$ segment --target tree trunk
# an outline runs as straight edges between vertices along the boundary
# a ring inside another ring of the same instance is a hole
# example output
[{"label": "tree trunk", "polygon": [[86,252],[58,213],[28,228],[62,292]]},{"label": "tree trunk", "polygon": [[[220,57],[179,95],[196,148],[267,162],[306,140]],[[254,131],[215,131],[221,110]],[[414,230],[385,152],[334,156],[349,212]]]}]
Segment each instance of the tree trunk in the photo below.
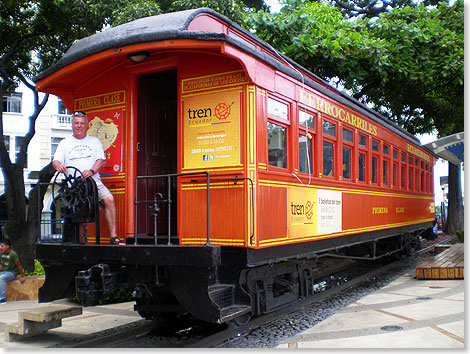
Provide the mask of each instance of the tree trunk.
[{"label": "tree trunk", "polygon": [[[41,214],[43,207],[43,202],[44,196],[47,190],[47,185],[36,184],[29,193],[29,202],[27,207],[26,220],[17,217],[23,213],[14,213],[9,214],[9,219],[5,227],[6,234],[10,239],[12,243],[12,247],[18,254],[22,265],[25,270],[30,272],[34,270],[35,248],[35,244],[40,236],[40,228]],[[39,173],[39,182],[49,183],[55,172],[51,162],[42,169]],[[7,209],[9,204],[11,208],[15,209],[14,205],[16,201],[10,201],[7,192]],[[26,199],[23,192],[23,200]],[[23,211],[26,211],[26,207],[23,207]],[[20,209],[17,205],[16,209]]]},{"label": "tree trunk", "polygon": [[464,230],[464,219],[463,206],[461,186],[461,164],[457,165],[453,164],[449,162],[448,185],[448,215],[445,228],[444,230],[451,235],[455,235],[457,230]]}]

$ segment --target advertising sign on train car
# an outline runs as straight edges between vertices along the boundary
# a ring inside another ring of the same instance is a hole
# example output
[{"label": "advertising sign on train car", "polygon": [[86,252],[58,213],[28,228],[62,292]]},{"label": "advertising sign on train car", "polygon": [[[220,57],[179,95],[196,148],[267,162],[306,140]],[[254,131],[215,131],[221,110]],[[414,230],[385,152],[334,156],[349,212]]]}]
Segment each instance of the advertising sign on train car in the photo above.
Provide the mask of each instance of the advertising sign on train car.
[{"label": "advertising sign on train car", "polygon": [[240,111],[241,89],[235,89],[197,94],[184,97],[183,102],[184,136],[184,169],[192,169],[222,167],[240,165]]},{"label": "advertising sign on train car", "polygon": [[334,234],[342,231],[342,192],[319,189],[307,189],[303,188],[289,187],[287,195],[288,207],[288,236],[292,237],[313,236],[325,234]]},{"label": "advertising sign on train car", "polygon": [[102,143],[106,158],[106,165],[100,170],[100,175],[105,176],[113,176],[119,174],[122,169],[122,125],[125,101],[125,91],[118,91],[109,93],[76,99],[74,104],[75,110],[87,112],[89,128],[87,134],[92,136],[96,136]]}]

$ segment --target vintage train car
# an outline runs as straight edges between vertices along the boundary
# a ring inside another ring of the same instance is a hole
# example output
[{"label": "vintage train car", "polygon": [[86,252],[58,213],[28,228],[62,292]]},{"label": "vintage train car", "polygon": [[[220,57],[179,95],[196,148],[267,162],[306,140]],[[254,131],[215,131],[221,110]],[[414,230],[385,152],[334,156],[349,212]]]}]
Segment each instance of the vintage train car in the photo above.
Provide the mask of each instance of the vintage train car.
[{"label": "vintage train car", "polygon": [[98,135],[106,149],[107,163],[100,173],[116,199],[119,235],[126,238],[126,246],[110,246],[104,222],[100,223],[99,235],[89,226],[87,241],[66,237],[62,243],[37,242],[36,253],[46,271],[46,281],[39,294],[40,302],[76,294],[88,304],[114,287],[131,288],[136,299],[135,309],[145,318],[186,311],[208,322],[240,321],[272,310],[313,293],[317,259],[339,249],[345,255],[375,259],[389,255],[402,255],[419,246],[419,237],[429,231],[434,219],[433,188],[433,165],[436,157],[405,131],[344,93],[338,92],[323,81],[225,17],[210,9],[197,9],[144,18],[97,33],[74,44],[63,58],[36,78],[37,90],[58,95],[70,110],[86,111],[89,118],[89,134]]}]

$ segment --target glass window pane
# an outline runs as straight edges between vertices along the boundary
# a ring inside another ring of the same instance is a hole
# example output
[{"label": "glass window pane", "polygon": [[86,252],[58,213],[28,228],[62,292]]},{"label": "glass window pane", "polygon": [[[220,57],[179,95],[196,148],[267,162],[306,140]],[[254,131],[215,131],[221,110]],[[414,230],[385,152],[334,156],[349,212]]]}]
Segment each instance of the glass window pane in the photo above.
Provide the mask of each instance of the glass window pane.
[{"label": "glass window pane", "polygon": [[323,133],[331,136],[336,137],[336,128],[335,124],[331,123],[327,121],[323,121]]},{"label": "glass window pane", "polygon": [[363,147],[367,148],[367,137],[363,135],[359,135],[359,145]]},{"label": "glass window pane", "polygon": [[393,158],[396,159],[398,158],[398,151],[397,150],[393,150]]},{"label": "glass window pane", "polygon": [[288,119],[288,105],[282,102],[280,102],[271,98],[268,98],[268,114],[270,114],[286,120]]},{"label": "glass window pane", "polygon": [[408,176],[408,189],[410,189],[411,191],[412,187],[413,171],[413,170],[410,166]]},{"label": "glass window pane", "polygon": [[366,155],[362,153],[359,153],[359,181],[365,182],[366,170]]},{"label": "glass window pane", "polygon": [[347,129],[343,128],[343,141],[346,141],[352,143],[353,141],[353,132]]},{"label": "glass window pane", "polygon": [[408,161],[409,165],[411,165],[413,164],[413,159],[410,155],[409,157],[409,161],[408,159],[409,163]]},{"label": "glass window pane", "polygon": [[303,173],[313,173],[313,165],[312,140],[308,138],[305,135],[299,134],[299,171]]},{"label": "glass window pane", "polygon": [[377,162],[377,157],[372,157],[372,183],[377,183]]},{"label": "glass window pane", "polygon": [[315,121],[315,116],[306,112],[300,110],[299,113],[299,123],[300,125],[305,126],[309,128],[314,129]]},{"label": "glass window pane", "polygon": [[393,166],[393,186],[396,187],[397,185],[397,164],[394,163]]},{"label": "glass window pane", "polygon": [[383,145],[383,152],[385,155],[389,155],[389,146],[387,145]]},{"label": "glass window pane", "polygon": [[372,143],[372,150],[378,152],[379,152],[379,143],[377,141],[373,140]]},{"label": "glass window pane", "polygon": [[404,162],[406,161],[406,158],[404,153],[402,153],[401,156],[401,161]]},{"label": "glass window pane", "polygon": [[351,179],[351,149],[347,148],[348,147],[343,147],[343,178],[346,179]]},{"label": "glass window pane", "polygon": [[326,176],[334,176],[334,144],[330,143],[331,142],[324,141],[323,144],[323,175]]},{"label": "glass window pane", "polygon": [[384,160],[383,163],[383,185],[388,185],[388,170],[389,162]]},{"label": "glass window pane", "polygon": [[57,149],[59,142],[64,138],[60,137],[51,137],[51,157],[53,157]]},{"label": "glass window pane", "polygon": [[286,128],[272,123],[268,122],[268,157],[269,165],[283,168],[287,168]]},{"label": "glass window pane", "polygon": [[415,171],[415,178],[414,176],[415,184],[415,190],[418,190],[418,173],[419,172]]},{"label": "glass window pane", "polygon": [[401,166],[401,188],[405,188],[405,166]]}]

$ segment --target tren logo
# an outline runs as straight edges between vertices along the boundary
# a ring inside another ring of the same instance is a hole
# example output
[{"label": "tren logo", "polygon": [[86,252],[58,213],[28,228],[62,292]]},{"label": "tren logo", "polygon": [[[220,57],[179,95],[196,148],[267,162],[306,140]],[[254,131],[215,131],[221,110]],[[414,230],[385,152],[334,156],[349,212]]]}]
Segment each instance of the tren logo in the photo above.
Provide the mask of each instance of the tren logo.
[{"label": "tren logo", "polygon": [[314,202],[308,201],[304,204],[295,204],[291,201],[291,215],[296,216],[306,215],[305,216],[306,218],[310,220],[313,216],[313,212]]}]

